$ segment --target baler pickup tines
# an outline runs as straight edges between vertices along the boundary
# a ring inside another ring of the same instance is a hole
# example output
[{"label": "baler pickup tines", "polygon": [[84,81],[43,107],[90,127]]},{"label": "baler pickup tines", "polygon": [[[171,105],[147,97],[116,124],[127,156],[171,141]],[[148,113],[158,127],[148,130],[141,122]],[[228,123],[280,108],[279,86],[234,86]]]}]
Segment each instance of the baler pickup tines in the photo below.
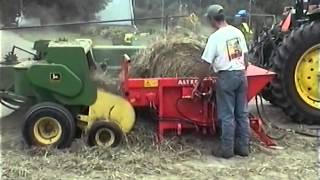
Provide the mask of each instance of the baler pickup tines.
[{"label": "baler pickup tines", "polygon": [[0,103],[6,107],[10,109],[16,109],[21,106],[28,102],[29,99],[25,97],[21,96],[20,96],[9,91],[0,91]]}]

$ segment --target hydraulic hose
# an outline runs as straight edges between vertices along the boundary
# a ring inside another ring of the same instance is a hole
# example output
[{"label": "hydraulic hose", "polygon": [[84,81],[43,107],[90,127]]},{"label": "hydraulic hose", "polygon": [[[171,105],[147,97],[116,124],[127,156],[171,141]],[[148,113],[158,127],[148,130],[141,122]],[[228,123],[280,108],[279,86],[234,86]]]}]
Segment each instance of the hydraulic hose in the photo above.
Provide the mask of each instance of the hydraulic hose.
[{"label": "hydraulic hose", "polygon": [[[316,138],[320,138],[320,136],[309,133],[294,129],[287,129],[280,127],[272,122],[268,117],[265,110],[263,100],[261,95],[257,95],[255,98],[255,100],[257,111],[259,117],[265,125],[269,126],[272,128],[273,128],[287,132],[291,132],[308,137]],[[273,137],[269,135],[268,136],[273,139],[278,140],[282,139],[288,134],[283,134],[282,136],[278,137]],[[261,109],[260,111],[258,100],[258,96],[260,100]],[[264,117],[262,116],[261,111],[264,113]]]}]

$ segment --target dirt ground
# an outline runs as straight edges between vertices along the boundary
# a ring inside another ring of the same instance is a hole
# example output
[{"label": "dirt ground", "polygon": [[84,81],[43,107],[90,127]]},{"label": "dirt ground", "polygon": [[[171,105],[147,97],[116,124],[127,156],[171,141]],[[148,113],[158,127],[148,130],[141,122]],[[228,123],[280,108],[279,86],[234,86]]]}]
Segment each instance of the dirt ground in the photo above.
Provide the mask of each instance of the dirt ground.
[{"label": "dirt ground", "polygon": [[[125,143],[116,149],[96,148],[90,148],[86,146],[83,139],[76,140],[70,148],[65,150],[61,150],[51,149],[47,150],[31,149],[25,146],[21,137],[20,127],[22,118],[26,108],[22,109],[12,114],[1,119],[1,141],[2,179],[107,179],[259,179],[307,179],[314,180],[319,179],[317,168],[317,149],[316,139],[307,137],[292,133],[287,133],[286,137],[277,142],[284,149],[278,150],[272,150],[262,147],[259,143],[254,140],[252,141],[250,157],[245,158],[237,156],[231,159],[227,160],[216,158],[210,155],[210,151],[218,143],[216,138],[194,134],[188,134],[180,137],[168,136],[166,141],[163,144],[159,145],[154,142],[154,133],[155,123],[150,121],[139,119],[133,132],[129,134]],[[269,105],[267,109],[269,116],[272,120],[277,121],[279,125],[285,128],[292,127],[297,128],[298,125],[290,123],[280,110]],[[1,110],[2,114],[6,110],[2,108]],[[253,112],[255,108],[251,105]]]},{"label": "dirt ground", "polygon": [[[314,180],[319,179],[319,166],[317,166],[317,142],[315,138],[306,137],[290,132],[286,132],[286,136],[277,142],[283,149],[273,150],[265,148],[253,139],[251,146],[251,153],[249,157],[245,158],[237,156],[228,160],[216,158],[210,155],[210,151],[218,144],[217,138],[195,134],[188,134],[180,137],[168,136],[166,141],[160,145],[154,142],[155,122],[145,119],[138,118],[137,123],[132,133],[127,136],[126,141],[123,145],[114,149],[102,148],[90,148],[85,145],[84,138],[76,140],[70,148],[65,150],[49,149],[35,149],[26,147],[21,136],[21,126],[23,115],[27,108],[23,108],[13,113],[1,106],[1,120],[0,136],[1,140],[1,179],[18,180],[22,179],[31,180],[73,179],[77,180],[98,179],[199,179],[255,179],[259,180],[266,179],[307,179]],[[266,105],[266,113],[272,121],[283,128],[307,128],[293,123],[283,114],[281,110],[270,105]],[[9,33],[10,36],[1,36],[7,38],[6,42],[24,42],[29,45],[22,37],[18,37],[14,34]],[[2,38],[1,42],[3,53],[6,49],[7,44]],[[255,106],[250,104],[251,112],[256,113]],[[274,134],[279,133],[274,130]]]}]

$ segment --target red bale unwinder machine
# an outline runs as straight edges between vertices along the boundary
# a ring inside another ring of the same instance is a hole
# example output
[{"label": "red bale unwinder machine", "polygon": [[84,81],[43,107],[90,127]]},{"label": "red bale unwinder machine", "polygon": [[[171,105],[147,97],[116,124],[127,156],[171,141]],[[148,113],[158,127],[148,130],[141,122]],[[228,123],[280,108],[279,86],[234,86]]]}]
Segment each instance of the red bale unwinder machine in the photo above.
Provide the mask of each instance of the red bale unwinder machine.
[{"label": "red bale unwinder machine", "polygon": [[[123,95],[135,108],[150,108],[155,111],[158,121],[158,136],[160,140],[162,140],[166,131],[175,131],[179,135],[185,130],[192,129],[207,134],[216,134],[217,124],[218,126],[216,115],[214,99],[214,91],[215,77],[211,77],[204,80],[199,92],[200,96],[192,97],[192,92],[198,79],[194,78],[173,77],[167,78],[129,78],[128,71],[130,60],[126,55],[122,64],[121,83],[121,87]],[[248,87],[248,102],[253,98],[273,79],[275,75],[274,73],[258,67],[251,65],[247,69]],[[261,119],[260,119],[251,115],[249,117],[252,135],[258,139],[263,145],[271,147],[277,145],[272,139],[268,137],[263,128]]]}]

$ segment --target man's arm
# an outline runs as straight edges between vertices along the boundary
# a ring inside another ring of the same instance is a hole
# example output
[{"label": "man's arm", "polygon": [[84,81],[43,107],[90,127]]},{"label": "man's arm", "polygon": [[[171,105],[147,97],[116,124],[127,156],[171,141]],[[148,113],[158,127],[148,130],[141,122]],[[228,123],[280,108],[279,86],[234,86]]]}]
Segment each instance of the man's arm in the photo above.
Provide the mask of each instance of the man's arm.
[{"label": "man's arm", "polygon": [[246,40],[242,32],[240,30],[241,36],[241,41],[240,43],[244,58],[244,63],[246,71],[247,69],[247,68],[249,65],[249,61],[248,48],[246,42]]},{"label": "man's arm", "polygon": [[216,55],[216,42],[215,44],[214,39],[211,35],[208,40],[205,48],[201,58],[202,60],[200,61],[202,61],[200,65],[201,67],[201,72],[198,72],[197,74],[198,78],[198,82],[196,85],[196,89],[198,89],[202,82],[204,78],[208,76],[210,71],[210,70],[208,67],[209,64],[210,66],[213,62]]},{"label": "man's arm", "polygon": [[210,69],[209,70],[208,65],[210,65],[209,63],[204,60],[201,60],[201,62],[200,66],[201,72],[199,72],[198,71],[197,76],[199,80],[200,83],[205,77],[207,77],[209,75]]},{"label": "man's arm", "polygon": [[204,60],[201,60],[201,64],[199,64],[200,68],[198,68],[202,71],[197,72],[198,81],[197,82],[195,85],[194,89],[192,93],[193,96],[195,96],[198,91],[198,89],[199,89],[204,78],[208,76],[210,71],[210,69],[208,67],[209,63]]}]

